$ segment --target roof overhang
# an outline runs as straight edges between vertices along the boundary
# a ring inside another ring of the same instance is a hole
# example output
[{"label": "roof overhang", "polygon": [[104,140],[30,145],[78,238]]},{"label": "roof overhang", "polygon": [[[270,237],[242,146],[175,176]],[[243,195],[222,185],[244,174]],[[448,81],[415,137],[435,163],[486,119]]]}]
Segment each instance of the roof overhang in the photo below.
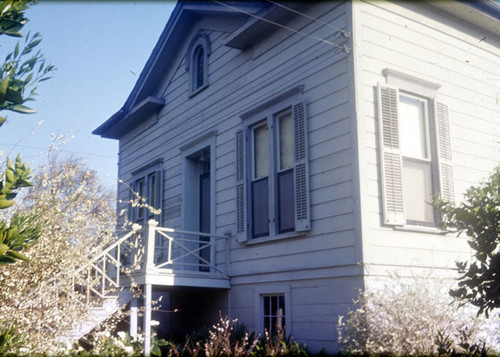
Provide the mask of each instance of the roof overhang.
[{"label": "roof overhang", "polygon": [[[190,30],[193,23],[204,16],[231,16],[231,19],[245,23],[249,18],[263,9],[262,3],[250,2],[227,2],[220,4],[210,1],[179,1],[170,17],[134,87],[122,108],[91,133],[107,138],[119,139],[125,133],[139,124],[142,116],[151,114],[153,110],[157,110],[165,104],[164,100],[154,97],[157,89],[168,70],[173,66],[176,56],[172,54],[179,50],[185,40],[185,36]],[[237,8],[233,6],[237,4]]]},{"label": "roof overhang", "polygon": [[442,0],[440,1],[428,1],[429,4],[438,8],[459,18],[469,22],[494,34],[500,37],[500,4],[494,1],[486,0],[453,1],[447,0]]},{"label": "roof overhang", "polygon": [[143,118],[147,118],[157,113],[165,104],[165,100],[161,98],[157,98],[152,96],[149,96],[136,105],[128,111],[122,109],[116,113],[104,123],[91,133],[107,138],[118,139],[124,134],[139,124]]}]

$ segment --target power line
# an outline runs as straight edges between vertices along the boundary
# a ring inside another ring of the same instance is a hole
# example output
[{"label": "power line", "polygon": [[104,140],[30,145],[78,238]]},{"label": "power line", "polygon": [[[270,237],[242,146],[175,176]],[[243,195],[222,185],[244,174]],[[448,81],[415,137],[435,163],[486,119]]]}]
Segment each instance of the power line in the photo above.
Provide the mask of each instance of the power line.
[{"label": "power line", "polygon": [[[58,152],[63,152],[76,154],[83,155],[101,157],[117,159],[117,156],[99,154],[84,152],[57,149]],[[46,147],[31,146],[27,145],[12,144],[4,143],[0,143],[0,145],[1,145],[24,148],[40,150],[48,150],[48,148]]]},{"label": "power line", "polygon": [[341,32],[343,36],[347,38],[350,37],[350,33],[329,23],[328,23],[317,18],[315,18],[304,13],[291,8],[286,6],[282,4],[271,0],[266,0],[269,2],[275,5],[302,16],[314,21],[314,22],[318,22],[331,28],[337,31],[337,32]]},{"label": "power line", "polygon": [[332,42],[319,37],[314,36],[281,24],[254,14],[239,8],[222,2],[217,0],[211,0],[214,2],[225,7],[241,12],[265,22],[269,23],[287,30],[302,36],[316,40],[327,44],[346,52],[346,53],[350,53],[350,49],[345,45],[338,45]]}]

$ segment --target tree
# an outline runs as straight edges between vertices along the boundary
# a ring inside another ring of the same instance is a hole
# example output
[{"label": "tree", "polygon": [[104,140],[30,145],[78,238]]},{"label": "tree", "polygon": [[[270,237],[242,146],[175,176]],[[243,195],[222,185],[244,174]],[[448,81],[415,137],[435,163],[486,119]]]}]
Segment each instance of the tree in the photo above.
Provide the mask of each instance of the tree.
[{"label": "tree", "polygon": [[500,307],[500,252],[499,248],[500,238],[500,168],[498,166],[488,180],[477,186],[470,187],[466,192],[464,201],[458,207],[436,198],[435,204],[443,215],[443,226],[456,229],[459,234],[464,233],[469,237],[468,243],[474,252],[470,261],[456,262],[460,274],[458,288],[450,290],[450,294],[463,302],[469,302],[480,308],[478,314],[484,313],[488,317],[491,310]]},{"label": "tree", "polygon": [[62,337],[87,317],[87,306],[82,305],[76,297],[72,277],[77,267],[84,266],[95,252],[100,251],[112,240],[116,222],[113,194],[101,185],[94,171],[88,169],[82,161],[54,158],[36,170],[33,179],[34,187],[25,195],[19,199],[14,208],[37,217],[43,228],[42,233],[38,240],[24,251],[29,260],[23,264],[12,265],[6,270],[0,270],[0,321],[14,322],[27,338],[20,346],[30,353],[47,353],[54,350],[55,344],[54,337]]},{"label": "tree", "polygon": [[[34,36],[26,35],[23,46],[18,42],[12,52],[8,53],[0,70],[0,110],[7,110],[25,114],[36,112],[24,105],[26,102],[33,101],[36,94],[37,84],[50,78],[49,75],[54,70],[54,66],[46,64],[44,57],[39,50],[35,52],[35,50],[42,40],[40,34],[36,33]],[[28,21],[23,12],[33,3],[31,0],[3,0],[0,5],[0,35],[5,35],[15,37],[22,37],[23,35],[19,32]],[[0,125],[6,121],[6,117],[0,116]]]},{"label": "tree", "polygon": [[[0,111],[6,110],[26,114],[36,112],[28,107],[24,103],[34,100],[36,93],[37,84],[49,78],[50,73],[55,69],[52,65],[48,65],[40,51],[34,52],[41,41],[41,37],[38,33],[33,36],[26,35],[23,46],[18,42],[12,52],[8,53],[3,64],[0,68]],[[13,215],[9,225],[6,221],[0,222],[0,264],[13,263],[19,260],[27,260],[20,250],[34,242],[39,234],[40,227],[34,223],[35,218],[24,214]],[[0,181],[0,209],[4,209],[13,205],[13,200],[16,196],[19,189],[25,187],[30,187],[30,169],[22,161],[19,155],[14,165],[8,158],[4,181]],[[28,20],[23,12],[32,4],[32,0],[3,0],[0,4],[0,35],[15,37],[22,37],[20,31]],[[6,117],[0,115],[0,126],[6,121]]]}]

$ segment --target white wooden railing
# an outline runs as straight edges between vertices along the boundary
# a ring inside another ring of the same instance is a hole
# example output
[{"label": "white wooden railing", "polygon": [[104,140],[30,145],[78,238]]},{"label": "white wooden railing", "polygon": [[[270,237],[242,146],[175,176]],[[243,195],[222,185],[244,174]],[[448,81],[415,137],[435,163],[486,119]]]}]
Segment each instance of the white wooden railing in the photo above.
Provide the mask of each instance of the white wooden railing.
[{"label": "white wooden railing", "polygon": [[[121,280],[124,275],[124,268],[121,257],[124,252],[129,253],[139,254],[137,247],[140,241],[141,226],[134,224],[129,232],[106,248],[95,256],[91,258],[89,263],[84,266],[77,269],[73,275],[73,285],[83,293],[85,297],[85,305],[94,305],[98,301],[116,293],[121,288],[122,284]],[[128,265],[129,273],[132,273],[135,267]]]},{"label": "white wooden railing", "polygon": [[156,221],[150,220],[147,226],[147,238],[145,242],[145,272],[168,273],[184,273],[198,275],[202,276],[207,275],[226,277],[228,273],[229,253],[229,242],[230,234],[222,235],[175,229],[171,228],[158,227]]},{"label": "white wooden railing", "polygon": [[168,228],[158,227],[156,221],[150,220],[145,227],[135,224],[129,232],[92,258],[88,264],[76,270],[73,276],[73,285],[80,290],[80,297],[84,296],[84,304],[91,306],[97,306],[105,298],[115,294],[124,285],[127,277],[135,277],[150,274],[163,274],[168,275],[183,274],[191,276],[227,278],[228,274],[229,235],[220,235]]}]

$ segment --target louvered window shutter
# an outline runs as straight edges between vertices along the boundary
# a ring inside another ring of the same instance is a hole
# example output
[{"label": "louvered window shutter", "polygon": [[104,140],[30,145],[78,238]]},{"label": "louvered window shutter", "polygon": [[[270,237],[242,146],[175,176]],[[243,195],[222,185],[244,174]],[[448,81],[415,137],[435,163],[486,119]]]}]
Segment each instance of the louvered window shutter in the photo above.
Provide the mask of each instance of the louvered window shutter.
[{"label": "louvered window shutter", "polygon": [[448,107],[444,104],[435,101],[434,104],[435,126],[438,167],[439,167],[439,188],[442,199],[451,203],[455,202],[452,159],[451,150],[450,134],[448,112]]},{"label": "louvered window shutter", "polygon": [[407,222],[404,213],[402,182],[402,161],[400,149],[399,138],[398,108],[399,94],[397,89],[379,85],[378,88],[378,110],[379,114],[378,118],[379,126],[380,153],[383,205],[383,209],[384,223],[392,225],[403,225]]},{"label": "louvered window shutter", "polygon": [[247,229],[246,196],[247,195],[246,188],[246,136],[244,130],[241,130],[236,133],[236,238],[238,242],[245,242],[247,239]]},{"label": "louvered window shutter", "polygon": [[306,107],[304,102],[299,102],[293,106],[294,144],[294,171],[295,217],[295,230],[298,232],[309,230],[311,226],[310,219],[309,175],[308,158],[308,137],[306,113],[305,111]]}]

